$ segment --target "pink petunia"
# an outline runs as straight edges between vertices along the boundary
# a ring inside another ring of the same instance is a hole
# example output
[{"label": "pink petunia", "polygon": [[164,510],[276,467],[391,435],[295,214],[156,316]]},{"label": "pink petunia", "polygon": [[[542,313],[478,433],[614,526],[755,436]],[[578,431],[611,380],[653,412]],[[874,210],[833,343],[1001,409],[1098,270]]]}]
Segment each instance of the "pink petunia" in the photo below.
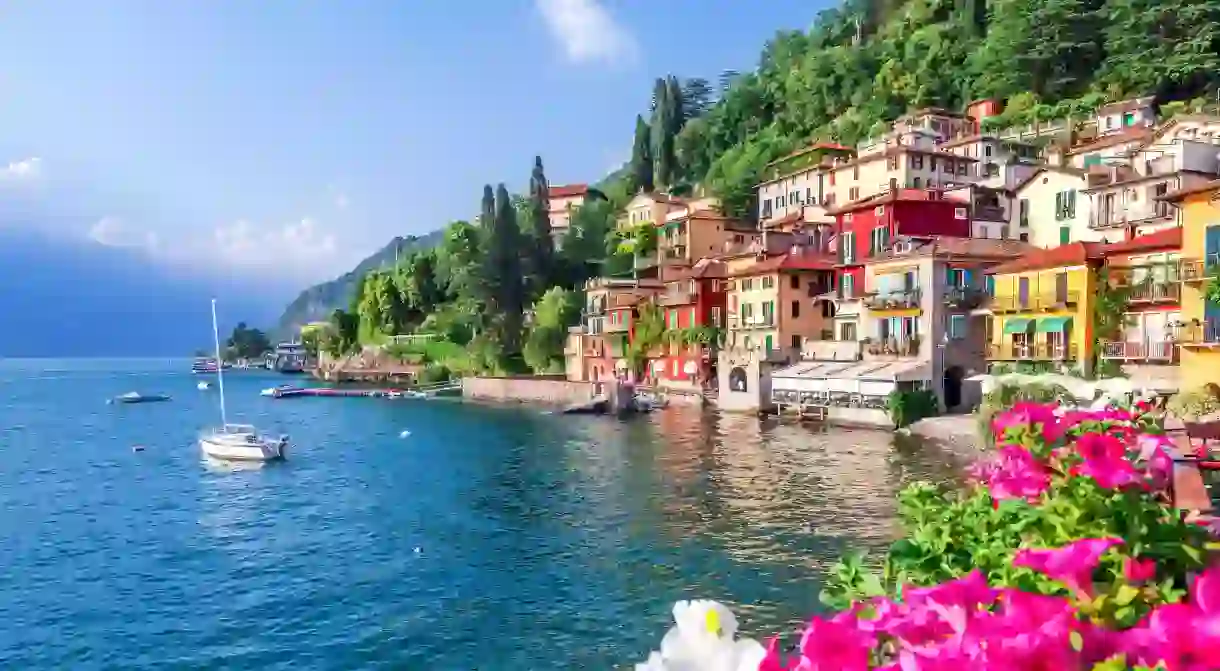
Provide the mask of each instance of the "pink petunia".
[{"label": "pink petunia", "polygon": [[1145,583],[1155,579],[1157,570],[1156,561],[1149,559],[1139,559],[1128,557],[1124,560],[1123,567],[1123,572],[1124,576],[1130,583],[1137,584]]},{"label": "pink petunia", "polygon": [[857,628],[842,622],[814,617],[805,631],[800,644],[802,659],[798,668],[802,671],[868,671],[869,655],[873,641]]},{"label": "pink petunia", "polygon": [[1078,540],[1059,548],[1051,549],[1022,549],[1017,552],[1012,565],[1030,568],[1062,583],[1078,596],[1089,596],[1092,592],[1092,576],[1099,563],[1101,557],[1111,548],[1123,544],[1123,540],[1116,538],[1096,538]]},{"label": "pink petunia", "polygon": [[1076,440],[1076,450],[1084,460],[1073,469],[1073,473],[1091,478],[1101,487],[1107,489],[1115,489],[1134,484],[1143,484],[1143,477],[1126,456],[1126,448],[1122,442],[1113,436],[1091,433],[1082,436]]}]

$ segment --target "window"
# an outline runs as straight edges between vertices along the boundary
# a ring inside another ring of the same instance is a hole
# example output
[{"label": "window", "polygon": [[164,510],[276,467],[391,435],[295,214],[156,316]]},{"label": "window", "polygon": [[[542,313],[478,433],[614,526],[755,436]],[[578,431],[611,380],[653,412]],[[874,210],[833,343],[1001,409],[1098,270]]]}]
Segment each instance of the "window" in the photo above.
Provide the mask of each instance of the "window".
[{"label": "window", "polygon": [[774,319],[774,301],[766,301],[761,304],[764,323],[773,323]]},{"label": "window", "polygon": [[771,351],[773,348],[773,335],[769,334],[764,337],[764,351]]},{"label": "window", "polygon": [[812,191],[811,187],[807,187],[805,194],[805,202],[812,202],[813,200],[812,195]]},{"label": "window", "polygon": [[988,144],[984,146],[984,154],[987,158],[992,156],[993,149],[991,145]]},{"label": "window", "polygon": [[888,246],[888,242],[889,232],[887,228],[883,227],[879,227],[872,230],[870,236],[870,256],[874,256],[883,252]]},{"label": "window", "polygon": [[786,198],[784,195],[776,196],[777,208],[781,208],[786,206]]},{"label": "window", "polygon": [[857,340],[856,329],[856,324],[853,322],[843,322],[840,326],[840,340],[843,341],[853,342]]},{"label": "window", "polygon": [[1068,277],[1066,272],[1062,272],[1055,275],[1055,291],[1056,301],[1062,303],[1066,303],[1068,295]]},{"label": "window", "polygon": [[711,325],[719,327],[722,324],[721,319],[721,309],[719,306],[711,307]]},{"label": "window", "polygon": [[791,303],[791,316],[795,319],[800,317],[800,302],[797,300],[793,300]]},{"label": "window", "polygon": [[1059,244],[1062,245],[1069,244],[1071,241],[1071,226],[1061,226],[1059,229]]},{"label": "window", "polygon": [[1020,277],[1018,280],[1018,297],[1019,305],[1024,308],[1029,307],[1029,277]]},{"label": "window", "polygon": [[765,290],[766,289],[770,289],[774,287],[774,277],[770,276],[766,276],[761,279],[761,288]]},{"label": "window", "polygon": [[969,171],[969,164],[965,162],[960,162],[957,167],[957,174],[961,176],[966,176]]},{"label": "window", "polygon": [[1135,114],[1132,112],[1128,112],[1123,115],[1123,126],[1126,127],[1134,125],[1135,121]]},{"label": "window", "polygon": [[853,169],[852,176],[854,180],[858,180],[859,178],[859,166],[857,165],[852,167],[854,168]]},{"label": "window", "polygon": [[741,314],[744,319],[749,319],[753,317],[753,303],[742,303],[741,308]]},{"label": "window", "polygon": [[1018,237],[1020,241],[1024,242],[1028,242],[1029,240],[1029,234],[1027,233],[1020,233]]},{"label": "window", "polygon": [[917,154],[911,154],[910,157],[911,167],[917,169],[922,169],[923,167],[924,159],[923,155]]},{"label": "window", "polygon": [[917,189],[921,188],[921,178],[919,177],[914,177],[913,180],[913,187]]},{"label": "window", "polygon": [[898,169],[898,156],[890,156],[887,161],[887,171],[894,171]]},{"label": "window", "polygon": [[1021,198],[1019,201],[1019,225],[1024,227],[1029,225],[1029,213],[1030,203],[1028,198]]},{"label": "window", "polygon": [[741,291],[751,291],[753,288],[753,278],[746,278],[741,281]]},{"label": "window", "polygon": [[948,329],[948,335],[950,339],[957,340],[965,339],[966,333],[966,315],[954,314],[949,316]]},{"label": "window", "polygon": [[859,187],[849,187],[849,200],[855,200],[859,198]]},{"label": "window", "polygon": [[1072,189],[1056,193],[1055,210],[1055,217],[1057,221],[1061,221],[1074,218],[1076,211],[1076,190]]},{"label": "window", "polygon": [[793,289],[800,289],[800,280],[799,276],[793,275],[790,278],[790,287]]},{"label": "window", "polygon": [[841,288],[841,293],[844,298],[851,298],[855,297],[855,281],[854,276],[848,274],[842,275]]},{"label": "window", "polygon": [[791,347],[794,349],[800,349],[802,345],[802,339],[800,335],[793,335],[791,338]]},{"label": "window", "polygon": [[964,219],[968,218],[967,209],[963,207],[956,207],[954,210],[954,215],[955,219]]},{"label": "window", "polygon": [[672,330],[678,328],[678,312],[675,310],[671,310],[667,312],[668,322],[668,328]]},{"label": "window", "polygon": [[793,204],[800,204],[800,190],[793,190],[789,195],[789,202]]},{"label": "window", "polygon": [[953,174],[955,166],[954,161],[946,159],[943,163],[942,171],[949,174]]},{"label": "window", "polygon": [[842,243],[842,255],[844,263],[855,263],[856,257],[855,232],[844,233],[841,237]]}]

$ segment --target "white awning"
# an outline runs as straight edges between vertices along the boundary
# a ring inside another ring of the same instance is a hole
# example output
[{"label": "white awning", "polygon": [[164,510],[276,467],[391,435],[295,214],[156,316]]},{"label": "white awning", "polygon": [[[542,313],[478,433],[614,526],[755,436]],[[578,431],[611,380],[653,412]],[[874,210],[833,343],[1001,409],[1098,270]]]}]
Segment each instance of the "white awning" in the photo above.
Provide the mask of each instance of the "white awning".
[{"label": "white awning", "polygon": [[899,382],[930,381],[930,367],[921,361],[874,361],[840,362],[812,361],[795,364],[772,373],[772,391],[820,391],[850,393],[858,393],[870,396],[884,396],[894,390]]}]

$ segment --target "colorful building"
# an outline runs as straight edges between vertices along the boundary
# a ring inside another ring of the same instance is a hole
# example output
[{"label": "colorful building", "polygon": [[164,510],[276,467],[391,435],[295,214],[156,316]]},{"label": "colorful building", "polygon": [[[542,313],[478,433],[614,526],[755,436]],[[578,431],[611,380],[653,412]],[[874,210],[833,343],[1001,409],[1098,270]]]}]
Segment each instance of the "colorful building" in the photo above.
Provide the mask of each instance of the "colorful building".
[{"label": "colorful building", "polygon": [[[1091,201],[1084,192],[1088,185],[1085,172],[1072,167],[1058,166],[1041,166],[1013,189],[1016,205],[1010,214],[1013,229],[1025,231],[1025,240],[1038,247],[1049,248],[1076,242],[1102,242],[1107,240],[1104,233],[1091,227]],[[1110,241],[1117,241],[1123,236],[1119,233],[1111,235]]]},{"label": "colorful building", "polygon": [[689,337],[702,327],[708,327],[704,333],[710,337],[718,337],[717,331],[724,328],[726,307],[724,287],[726,268],[722,261],[711,259],[702,259],[680,275],[665,281],[665,290],[654,299],[661,311],[669,337],[660,355],[649,362],[650,376],[659,386],[699,388],[715,377],[714,342],[698,342]]},{"label": "colorful building", "polygon": [[1196,388],[1205,384],[1220,382],[1220,304],[1206,300],[1207,287],[1214,280],[1209,277],[1220,269],[1220,208],[1215,201],[1220,195],[1220,179],[1193,188],[1170,193],[1163,199],[1178,208],[1182,216],[1181,279],[1180,328],[1177,339],[1180,347],[1182,388]]},{"label": "colorful building", "polygon": [[839,308],[836,312],[834,339],[852,341],[860,339],[859,306],[854,304],[864,293],[866,260],[890,248],[890,243],[902,236],[924,237],[943,236],[970,238],[971,227],[967,203],[947,197],[942,192],[895,188],[883,194],[850,203],[831,212],[836,218],[836,252],[838,256],[835,286]]},{"label": "colorful building", "polygon": [[565,352],[567,378],[574,381],[600,382],[618,378],[629,379],[634,375],[626,360],[626,349],[632,335],[637,307],[641,301],[652,298],[664,288],[658,280],[603,278],[594,278],[585,283],[586,303],[581,327],[570,329]]},{"label": "colorful building", "polygon": [[1127,305],[1118,337],[1100,339],[1099,359],[1115,362],[1123,367],[1125,373],[1141,387],[1174,390],[1179,387],[1178,372],[1179,349],[1177,339],[1181,321],[1180,307],[1181,281],[1179,274],[1182,233],[1181,228],[1171,228],[1106,246],[1103,252],[1106,281],[1113,287],[1124,287],[1127,295]]},{"label": "colorful building", "polygon": [[662,279],[682,276],[701,259],[723,253],[727,245],[745,245],[757,235],[757,230],[751,225],[706,209],[692,211],[687,208],[670,212],[662,222],[658,223],[657,240],[657,259],[662,269],[661,273]]},{"label": "colorful building", "polygon": [[569,231],[571,217],[574,211],[591,199],[606,199],[600,191],[585,184],[569,184],[567,185],[556,185],[548,187],[548,215],[552,237],[559,245]]},{"label": "colorful building", "polygon": [[836,160],[849,161],[856,156],[855,150],[835,143],[817,142],[770,163],[764,168],[770,179],[757,185],[759,209],[758,220],[765,227],[770,221],[790,217],[795,221],[828,222],[832,220],[824,211],[832,191],[829,176]]},{"label": "colorful building", "polygon": [[823,340],[832,339],[833,302],[817,299],[832,291],[834,259],[828,255],[799,246],[794,246],[787,251],[777,254],[763,252],[742,254],[725,258],[727,346],[736,349],[761,352],[765,357],[787,358],[796,356],[806,339]]},{"label": "colorful building", "polygon": [[986,359],[992,364],[1036,363],[1053,368],[1074,368],[1086,374],[1091,372],[1094,355],[1094,336],[1093,313],[1096,301],[1098,270],[1102,261],[1103,245],[1095,243],[1072,243],[1046,250],[1038,249],[990,270],[991,297],[987,308],[990,313]]}]

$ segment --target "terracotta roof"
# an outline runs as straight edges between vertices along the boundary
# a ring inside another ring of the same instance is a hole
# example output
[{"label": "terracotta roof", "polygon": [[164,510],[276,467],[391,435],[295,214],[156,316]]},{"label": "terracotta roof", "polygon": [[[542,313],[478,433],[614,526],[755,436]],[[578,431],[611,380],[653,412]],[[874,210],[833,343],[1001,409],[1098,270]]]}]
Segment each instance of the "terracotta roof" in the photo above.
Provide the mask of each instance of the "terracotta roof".
[{"label": "terracotta roof", "polygon": [[772,166],[802,155],[818,150],[848,151],[854,154],[855,149],[831,142],[824,142],[818,141],[794,151],[766,164],[766,168]]},{"label": "terracotta roof", "polygon": [[548,198],[559,198],[579,196],[587,193],[589,189],[588,184],[571,184],[567,185],[548,186]]},{"label": "terracotta roof", "polygon": [[803,218],[803,212],[800,210],[789,213],[780,218],[772,220],[767,220],[763,222],[768,227],[772,227],[784,225],[797,222]]},{"label": "terracotta roof", "polygon": [[932,201],[939,199],[933,197],[933,194],[939,194],[941,200],[964,206],[966,202],[957,198],[950,197],[944,192],[910,188],[904,188],[894,191],[886,191],[849,202],[837,208],[828,208],[827,213],[832,215],[856,211],[883,204],[895,202]]},{"label": "terracotta roof", "polygon": [[615,293],[610,296],[609,300],[611,309],[615,309],[631,307],[637,304],[643,300],[645,296],[639,294],[629,293]]},{"label": "terracotta roof", "polygon": [[1156,198],[1162,200],[1173,202],[1177,202],[1188,196],[1207,193],[1220,190],[1220,178],[1201,184],[1172,191]]},{"label": "terracotta roof", "polygon": [[909,112],[901,117],[900,119],[932,114],[942,116],[957,118],[966,118],[965,113],[954,112],[943,108],[935,107],[925,107]]},{"label": "terracotta roof", "polygon": [[1179,226],[1154,232],[1128,240],[1107,245],[1103,248],[1103,254],[1107,256],[1121,254],[1170,249],[1180,249],[1182,244],[1182,230]]},{"label": "terracotta roof", "polygon": [[705,257],[700,259],[689,269],[683,269],[670,276],[666,277],[666,281],[677,281],[689,279],[713,279],[724,278],[727,273],[726,263],[716,258]]},{"label": "terracotta roof", "polygon": [[997,136],[990,134],[976,134],[968,136],[961,137],[938,144],[937,148],[950,148],[985,140],[989,140],[1000,141]]},{"label": "terracotta roof", "polygon": [[1152,128],[1129,128],[1117,133],[1099,138],[1091,142],[1068,149],[1064,155],[1072,155],[1101,149],[1130,142],[1147,141],[1152,135]]},{"label": "terracotta roof", "polygon": [[788,252],[781,254],[773,255],[754,263],[747,267],[728,273],[729,276],[741,277],[780,272],[823,270],[832,270],[835,266],[836,261],[831,255],[808,252]]},{"label": "terracotta roof", "polygon": [[1009,240],[978,238],[966,238],[951,236],[935,236],[932,240],[935,256],[960,256],[994,258],[1015,258],[1039,249],[1029,243],[1018,240]]},{"label": "terracotta roof", "polygon": [[1104,104],[1098,108],[1097,114],[1105,114],[1118,113],[1136,110],[1151,104],[1155,98],[1151,96],[1110,102]]},{"label": "terracotta roof", "polygon": [[1051,171],[1063,173],[1083,178],[1087,175],[1086,171],[1077,169],[1069,166],[1043,165],[1034,171],[1022,181],[1017,184],[1011,189],[1014,194],[1019,191],[1034,180],[1038,176],[1045,172]]},{"label": "terracotta roof", "polygon": [[677,217],[672,218],[667,218],[665,221],[656,223],[655,226],[661,227],[667,223],[691,219],[702,219],[724,221],[734,220],[732,218],[710,209],[700,209],[692,212],[688,211]]},{"label": "terracotta roof", "polygon": [[1149,140],[1150,144],[1158,140],[1170,129],[1184,121],[1193,121],[1203,123],[1220,123],[1220,116],[1209,114],[1204,114],[1183,113],[1174,116],[1155,128],[1152,135]]},{"label": "terracotta roof", "polygon": [[1048,249],[1034,249],[1014,260],[997,266],[988,270],[989,274],[1008,274],[1026,271],[1085,265],[1102,259],[1103,243],[1094,243],[1076,242]]}]

